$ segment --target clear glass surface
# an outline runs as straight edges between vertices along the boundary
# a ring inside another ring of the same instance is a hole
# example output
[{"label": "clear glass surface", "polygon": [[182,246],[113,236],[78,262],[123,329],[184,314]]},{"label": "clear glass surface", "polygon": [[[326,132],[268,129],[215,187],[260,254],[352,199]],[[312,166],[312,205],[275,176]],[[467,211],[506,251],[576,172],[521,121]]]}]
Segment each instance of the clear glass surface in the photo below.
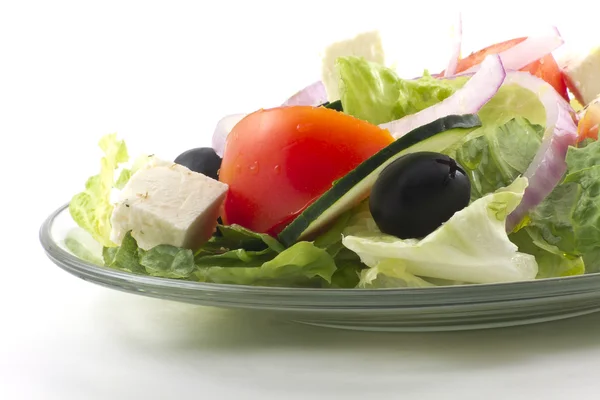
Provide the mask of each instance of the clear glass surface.
[{"label": "clear glass surface", "polygon": [[72,255],[63,244],[67,232],[76,227],[68,212],[68,206],[64,205],[49,216],[40,229],[40,241],[49,258],[58,266],[81,279],[110,288],[135,294],[209,306],[258,310],[273,313],[280,317],[303,323],[337,328],[385,331],[434,331],[491,328],[541,322],[577,316],[600,311],[600,277],[598,273],[579,276],[522,282],[426,288],[379,289],[375,290],[343,289],[278,288],[202,283],[137,275],[95,265]]}]

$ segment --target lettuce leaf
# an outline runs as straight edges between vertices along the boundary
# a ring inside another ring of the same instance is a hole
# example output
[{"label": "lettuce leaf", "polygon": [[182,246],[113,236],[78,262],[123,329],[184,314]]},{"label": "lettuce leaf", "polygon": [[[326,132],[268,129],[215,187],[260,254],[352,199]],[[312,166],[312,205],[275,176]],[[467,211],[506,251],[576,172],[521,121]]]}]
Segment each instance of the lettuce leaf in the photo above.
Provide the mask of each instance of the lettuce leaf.
[{"label": "lettuce leaf", "polygon": [[544,239],[537,235],[537,231],[526,228],[510,235],[511,241],[517,245],[520,252],[530,254],[534,256],[538,265],[538,272],[536,279],[570,276],[575,275],[580,275],[585,273],[585,267],[582,257],[572,256],[561,251],[558,247],[548,244]]},{"label": "lettuce leaf", "polygon": [[211,267],[201,267],[196,270],[195,276],[199,281],[226,284],[236,284],[266,286],[314,286],[318,287],[323,285],[322,281],[330,283],[336,268],[334,260],[326,250],[318,248],[312,242],[299,242],[256,268],[215,266]]},{"label": "lettuce leaf", "polygon": [[[102,255],[105,266],[137,274],[141,274],[164,278],[181,279],[214,283],[272,286],[348,287],[354,287],[358,281],[358,275],[355,269],[357,258],[347,257],[347,264],[338,269],[333,258],[326,250],[318,248],[312,242],[300,242],[291,247],[278,252],[272,248],[280,248],[273,243],[278,243],[275,239],[267,240],[273,247],[268,246],[263,242],[265,248],[261,250],[232,249],[221,253],[194,253],[190,250],[167,245],[159,245],[147,250],[141,249],[129,231],[125,236],[121,245],[117,247],[104,247]],[[238,240],[243,238],[255,240],[262,235],[236,227],[227,227],[222,230],[230,235],[228,240],[234,237]],[[340,272],[333,283],[333,277],[336,272]]]},{"label": "lettuce leaf", "polygon": [[600,246],[586,253],[582,257],[585,268],[585,273],[595,273],[600,272]]},{"label": "lettuce leaf", "polygon": [[532,235],[540,238],[540,240],[553,246],[568,254],[576,255],[580,254],[573,226],[572,215],[580,195],[581,188],[575,183],[565,183],[563,182],[556,187],[536,208],[532,210],[527,218],[525,225],[528,232]]},{"label": "lettuce leaf", "polygon": [[214,236],[195,253],[195,263],[197,267],[206,269],[211,268],[257,268],[276,257],[280,253],[284,251],[285,247],[276,239],[266,234],[257,233],[237,225],[226,226],[219,224],[217,227],[218,235]]},{"label": "lettuce leaf", "polygon": [[103,257],[105,266],[122,270],[128,272],[141,274],[146,273],[145,268],[141,265],[138,252],[139,248],[135,239],[129,231],[124,237],[120,246],[104,247],[103,252]]},{"label": "lettuce leaf", "polygon": [[116,134],[109,134],[101,138],[99,145],[104,154],[101,160],[101,166],[100,173],[89,178],[86,183],[84,191],[75,195],[69,205],[69,211],[74,221],[83,229],[92,235],[95,240],[104,246],[110,247],[115,245],[110,239],[111,224],[110,220],[114,206],[110,203],[110,195],[115,183],[115,171],[119,165],[128,161],[129,157],[125,143],[121,140],[117,140]]},{"label": "lettuce leaf", "polygon": [[347,226],[355,210],[349,210],[338,217],[329,229],[317,237],[314,241],[314,245],[320,248],[326,249],[333,258],[345,247],[342,244],[342,235],[344,230]]},{"label": "lettuce leaf", "polygon": [[600,165],[586,166],[577,164],[576,155],[588,149],[592,151],[585,153],[590,155],[590,162],[594,162],[594,158],[599,154],[594,154],[593,151],[600,153],[600,142],[596,142],[583,149],[579,149],[573,148],[569,149],[567,156],[567,163],[570,168],[564,181],[566,184],[571,183],[576,183],[579,189],[578,193],[579,195],[573,208],[571,218],[576,245],[576,249],[581,253],[585,253],[593,250],[600,246]]},{"label": "lettuce leaf", "polygon": [[344,112],[353,116],[375,124],[379,124],[391,121],[422,110],[443,100],[455,92],[454,87],[442,80],[435,79],[428,75],[415,80],[403,80],[391,69],[379,64],[368,61],[361,57],[347,56],[336,59],[336,71],[339,76],[340,96]]},{"label": "lettuce leaf", "polygon": [[343,238],[343,245],[358,254],[363,262],[371,268],[382,268],[380,263],[385,260],[394,264],[385,264],[386,268],[405,269],[408,273],[424,278],[428,277],[472,283],[484,283],[514,281],[534,279],[538,272],[538,268],[535,258],[531,255],[518,252],[517,246],[510,241],[505,231],[505,221],[507,216],[521,201],[527,182],[526,178],[518,178],[510,185],[475,201],[462,210],[457,212],[444,224],[422,240],[412,239],[401,240],[396,237],[379,232],[371,222],[361,222],[362,229],[349,228],[354,233]]},{"label": "lettuce leaf", "polygon": [[336,266],[336,270],[331,279],[331,284],[327,287],[336,288],[355,288],[359,283],[361,271],[368,267],[362,263],[359,256],[355,253],[344,247],[340,240],[339,245],[342,247],[334,258],[334,261]]},{"label": "lettuce leaf", "polygon": [[528,120],[522,117],[516,117],[499,126],[488,125],[479,129],[468,137],[455,152],[454,157],[467,173],[471,182],[471,199],[475,200],[510,184],[525,171],[533,159],[541,143],[543,132],[543,127],[531,124]]},{"label": "lettuce leaf", "polygon": [[217,225],[218,235],[214,236],[196,252],[196,258],[207,255],[227,253],[228,251],[242,249],[248,251],[260,251],[269,249],[276,253],[282,252],[285,248],[278,240],[269,235],[254,232],[238,225],[222,225]]},{"label": "lettuce leaf", "polygon": [[385,259],[378,262],[374,267],[366,269],[361,272],[360,279],[358,286],[360,288],[366,289],[389,288],[414,287],[431,287],[435,285],[408,272],[406,265],[402,261],[390,259]]},{"label": "lettuce leaf", "polygon": [[274,258],[278,254],[269,248],[257,251],[247,250],[240,248],[219,254],[199,256],[196,256],[195,261],[196,265],[200,267],[211,267],[215,266],[227,268],[232,267],[255,268],[260,266]]},{"label": "lettuce leaf", "polygon": [[530,234],[539,236],[543,241],[555,247],[572,258],[583,257],[586,272],[600,271],[600,142],[594,141],[580,148],[572,147],[568,149],[566,158],[567,172],[563,180],[543,202],[530,213],[526,228]]},{"label": "lettuce leaf", "polygon": [[[339,77],[340,96],[344,112],[375,124],[379,124],[402,118],[436,104],[452,95],[467,82],[469,78],[440,79],[434,78],[426,73],[421,78],[409,80],[402,79],[391,69],[359,57],[349,56],[336,59],[336,71]],[[526,118],[533,125],[544,125],[546,121],[544,107],[536,94],[516,84],[508,84],[502,86],[494,96],[478,113],[484,127],[490,126],[497,127],[519,116]]]},{"label": "lettuce leaf", "polygon": [[140,265],[144,267],[148,275],[174,279],[187,278],[193,273],[195,269],[194,256],[192,250],[179,248],[169,245],[159,245],[148,250],[138,248],[137,253]]},{"label": "lettuce leaf", "polygon": [[356,215],[364,212],[368,212],[368,200],[365,200],[357,206],[338,217],[331,227],[314,240],[314,245],[327,251],[334,259],[336,266],[336,271],[332,277],[332,281],[329,287],[336,288],[354,288],[358,285],[361,271],[367,267],[361,261],[357,254],[346,248],[342,243],[342,239],[345,232],[349,226],[356,222]]}]

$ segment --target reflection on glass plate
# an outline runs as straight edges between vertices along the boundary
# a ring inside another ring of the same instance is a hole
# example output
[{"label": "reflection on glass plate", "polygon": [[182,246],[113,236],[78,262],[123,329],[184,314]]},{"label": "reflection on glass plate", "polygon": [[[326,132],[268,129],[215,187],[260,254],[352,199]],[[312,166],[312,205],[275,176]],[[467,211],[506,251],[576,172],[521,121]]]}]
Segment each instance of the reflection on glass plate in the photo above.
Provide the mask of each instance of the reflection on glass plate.
[{"label": "reflection on glass plate", "polygon": [[68,232],[76,228],[65,205],[51,214],[41,227],[40,240],[49,258],[57,265],[77,277],[113,289],[153,297],[201,305],[230,308],[264,310],[283,318],[303,323],[336,328],[381,331],[438,331],[489,328],[536,323],[577,316],[600,311],[600,274],[594,274],[512,283],[471,285],[442,287],[368,290],[364,289],[315,289],[260,287],[201,283],[136,275],[100,266],[94,263],[96,257],[92,251],[86,259],[75,257],[67,248],[65,241]]}]

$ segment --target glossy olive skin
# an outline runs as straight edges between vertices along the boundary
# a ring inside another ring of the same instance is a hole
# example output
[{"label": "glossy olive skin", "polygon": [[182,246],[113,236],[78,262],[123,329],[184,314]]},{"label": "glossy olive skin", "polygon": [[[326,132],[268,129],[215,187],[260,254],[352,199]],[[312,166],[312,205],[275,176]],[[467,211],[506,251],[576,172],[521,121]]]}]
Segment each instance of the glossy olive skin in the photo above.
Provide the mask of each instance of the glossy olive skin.
[{"label": "glossy olive skin", "polygon": [[403,156],[393,162],[384,169],[373,186],[369,201],[370,211],[379,229],[384,233],[396,236],[403,239],[424,237],[435,230],[445,222],[456,212],[469,205],[471,185],[468,177],[461,166],[457,164],[455,160],[443,154],[431,152],[418,152]]},{"label": "glossy olive skin", "polygon": [[179,155],[174,161],[176,163],[186,167],[195,172],[200,173],[216,180],[218,180],[218,172],[221,166],[222,159],[217,155],[213,148],[195,148],[186,151]]}]

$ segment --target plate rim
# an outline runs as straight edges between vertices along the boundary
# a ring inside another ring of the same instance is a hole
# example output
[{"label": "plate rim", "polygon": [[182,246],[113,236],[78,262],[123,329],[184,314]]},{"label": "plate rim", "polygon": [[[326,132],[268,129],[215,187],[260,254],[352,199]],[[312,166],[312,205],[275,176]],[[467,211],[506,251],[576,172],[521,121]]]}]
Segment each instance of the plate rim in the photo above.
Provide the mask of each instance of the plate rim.
[{"label": "plate rim", "polygon": [[[263,295],[269,293],[298,296],[307,295],[316,296],[357,297],[369,297],[387,294],[402,297],[415,297],[435,295],[453,295],[470,293],[469,297],[478,297],[482,292],[493,291],[506,291],[510,292],[522,290],[523,295],[531,292],[532,296],[524,296],[522,300],[541,297],[534,294],[542,287],[546,287],[550,297],[553,292],[550,288],[570,287],[582,282],[590,285],[589,290],[600,290],[600,272],[580,275],[512,282],[506,282],[427,287],[366,289],[350,288],[313,288],[258,286],[231,284],[223,284],[191,281],[157,277],[130,273],[103,266],[96,265],[81,259],[62,248],[60,244],[53,238],[52,228],[56,218],[68,209],[70,202],[66,202],[46,217],[39,229],[39,240],[48,257],[56,264],[70,273],[74,271],[82,271],[113,280],[130,283],[138,283],[148,286],[181,290],[204,291],[215,293],[224,292],[232,294],[259,294]],[[597,285],[593,285],[591,281],[597,281]]]}]

